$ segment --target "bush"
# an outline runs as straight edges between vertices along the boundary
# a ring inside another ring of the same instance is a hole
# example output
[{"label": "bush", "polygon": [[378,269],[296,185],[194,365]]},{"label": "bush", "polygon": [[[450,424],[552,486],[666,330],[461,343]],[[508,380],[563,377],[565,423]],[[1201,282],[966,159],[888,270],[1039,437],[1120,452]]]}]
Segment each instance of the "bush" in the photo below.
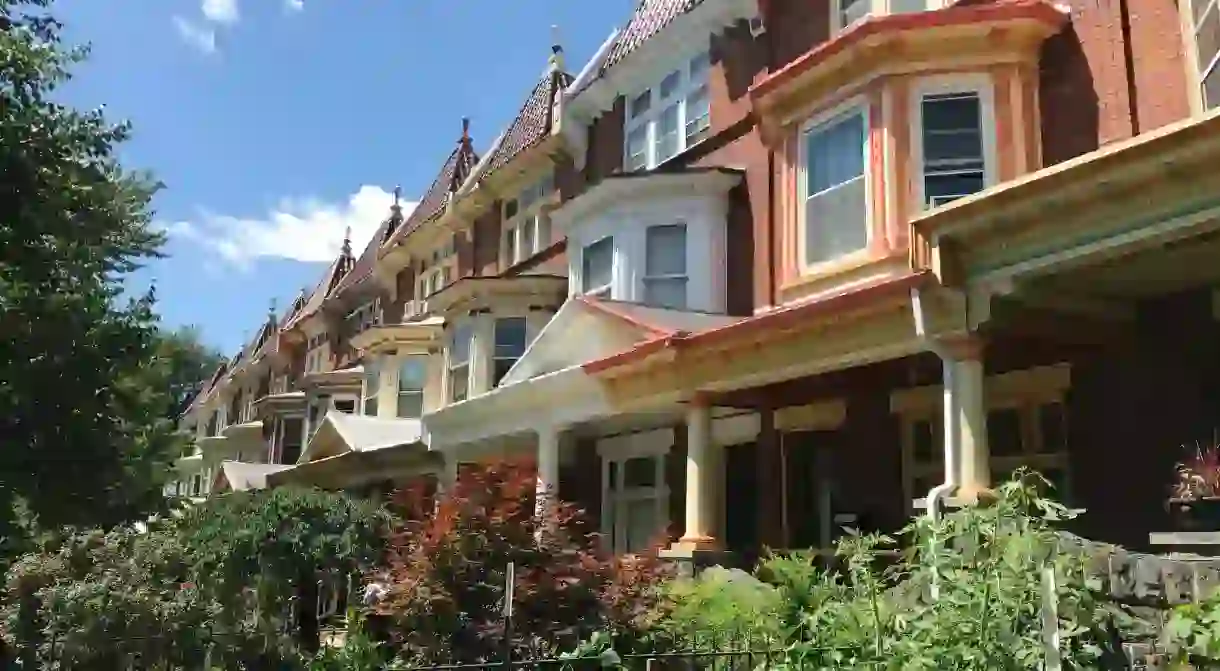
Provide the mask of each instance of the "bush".
[{"label": "bush", "polygon": [[[535,514],[535,471],[528,462],[506,461],[465,468],[450,492],[441,496],[434,511],[417,489],[395,495],[405,521],[392,536],[387,570],[376,578],[387,588],[375,612],[389,619],[393,637],[403,659],[412,664],[473,663],[501,659],[508,650],[515,656],[551,656],[572,648],[595,631],[612,630],[624,644],[634,640],[648,626],[656,596],[654,589],[665,566],[656,558],[618,559],[606,555],[578,509],[562,502],[545,500]],[[515,567],[511,622],[504,617],[508,563]]]}]

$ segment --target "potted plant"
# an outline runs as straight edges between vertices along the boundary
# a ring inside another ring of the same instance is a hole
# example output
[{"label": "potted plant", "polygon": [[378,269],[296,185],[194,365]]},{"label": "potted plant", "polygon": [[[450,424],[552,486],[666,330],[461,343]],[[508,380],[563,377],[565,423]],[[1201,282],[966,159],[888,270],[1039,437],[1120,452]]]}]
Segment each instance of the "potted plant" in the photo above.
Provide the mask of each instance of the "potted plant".
[{"label": "potted plant", "polygon": [[1220,531],[1220,446],[1214,445],[1210,447],[1196,447],[1188,458],[1176,465],[1175,480],[1168,506],[1175,528],[1180,531]]}]

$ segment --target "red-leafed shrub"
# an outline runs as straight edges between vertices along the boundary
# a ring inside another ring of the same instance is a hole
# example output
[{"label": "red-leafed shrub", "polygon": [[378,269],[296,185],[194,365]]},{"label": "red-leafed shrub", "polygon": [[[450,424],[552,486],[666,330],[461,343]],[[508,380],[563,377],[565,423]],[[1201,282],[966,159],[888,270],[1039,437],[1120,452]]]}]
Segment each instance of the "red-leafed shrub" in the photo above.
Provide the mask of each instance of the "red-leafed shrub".
[{"label": "red-leafed shrub", "polygon": [[[629,640],[644,630],[666,568],[653,554],[640,558],[617,559],[604,552],[579,510],[568,504],[549,500],[535,512],[535,470],[529,462],[503,461],[464,468],[452,490],[440,496],[435,507],[416,488],[400,492],[394,497],[404,521],[392,536],[386,570],[374,579],[387,587],[374,611],[389,620],[390,633],[405,659],[414,663],[469,663],[502,659],[509,646],[516,658],[548,656],[569,650],[596,631],[608,631]],[[504,616],[507,564],[514,563],[515,575],[511,627]]]}]

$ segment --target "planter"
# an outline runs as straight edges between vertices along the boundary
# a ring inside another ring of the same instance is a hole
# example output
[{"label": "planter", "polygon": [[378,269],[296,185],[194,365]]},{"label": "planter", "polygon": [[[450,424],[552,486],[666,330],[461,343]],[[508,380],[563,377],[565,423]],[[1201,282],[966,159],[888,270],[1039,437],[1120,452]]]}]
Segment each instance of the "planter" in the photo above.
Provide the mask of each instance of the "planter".
[{"label": "planter", "polygon": [[1169,499],[1168,507],[1174,530],[1195,532],[1206,531],[1220,531],[1220,497],[1209,497],[1197,499]]}]

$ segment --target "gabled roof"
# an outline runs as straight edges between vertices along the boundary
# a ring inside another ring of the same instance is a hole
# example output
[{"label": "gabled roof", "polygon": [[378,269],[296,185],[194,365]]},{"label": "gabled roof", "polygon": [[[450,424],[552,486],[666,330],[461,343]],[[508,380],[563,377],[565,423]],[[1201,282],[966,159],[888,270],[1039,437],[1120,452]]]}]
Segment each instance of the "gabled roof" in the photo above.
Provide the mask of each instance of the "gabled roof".
[{"label": "gabled roof", "polygon": [[298,462],[302,464],[354,452],[366,452],[420,443],[424,440],[422,422],[414,419],[387,419],[330,411],[326,416],[302,453]]},{"label": "gabled roof", "polygon": [[225,460],[221,462],[219,471],[215,479],[213,491],[240,491],[259,490],[267,488],[267,475],[289,469],[291,465],[251,463]]},{"label": "gabled roof", "polygon": [[609,69],[622,60],[647,40],[655,35],[675,19],[701,4],[705,0],[640,0],[628,24],[623,28],[601,67],[602,71]]},{"label": "gabled roof", "polygon": [[339,256],[330,264],[318,283],[305,300],[301,308],[283,328],[287,330],[293,328],[305,319],[314,314],[321,308],[326,299],[336,288],[353,264],[351,257],[350,242],[345,241],[345,245]]},{"label": "gabled roof", "polygon": [[393,218],[391,217],[384,221],[373,235],[359,257],[355,259],[350,268],[337,282],[330,295],[336,295],[354,286],[372,274],[377,257],[377,252],[382,242],[386,237]]},{"label": "gabled roof", "polygon": [[457,141],[457,145],[448,157],[428,190],[403,225],[404,232],[400,235],[407,235],[425,223],[434,219],[443,211],[451,194],[456,192],[466,179],[475,165],[480,161],[474,149],[469,133],[469,119],[463,119],[462,134]]},{"label": "gabled roof", "polygon": [[675,334],[701,331],[730,324],[741,319],[725,315],[654,307],[618,301],[604,300],[586,296],[577,296],[567,300],[529,346],[523,355],[504,377],[501,384],[508,385],[608,357],[630,349],[641,342]]},{"label": "gabled roof", "polygon": [[542,77],[536,84],[515,118],[496,145],[487,162],[484,174],[489,174],[502,167],[518,155],[549,136],[554,126],[554,101],[573,80],[573,76],[553,66],[548,68]]}]

